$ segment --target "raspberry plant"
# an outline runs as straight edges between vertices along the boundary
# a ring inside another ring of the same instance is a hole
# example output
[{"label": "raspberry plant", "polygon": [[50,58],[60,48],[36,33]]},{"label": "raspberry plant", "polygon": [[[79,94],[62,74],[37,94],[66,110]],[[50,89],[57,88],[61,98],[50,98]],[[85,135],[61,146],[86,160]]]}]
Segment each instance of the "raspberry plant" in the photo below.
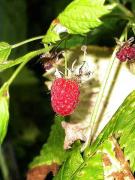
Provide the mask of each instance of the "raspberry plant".
[{"label": "raspberry plant", "polygon": [[[92,179],[96,180],[107,179],[111,177],[114,179],[134,179],[135,163],[135,155],[134,151],[135,147],[135,132],[134,128],[135,122],[135,91],[131,92],[126,98],[113,116],[97,137],[94,135],[96,134],[99,122],[99,115],[101,110],[102,102],[106,88],[109,82],[109,77],[116,61],[120,67],[124,65],[116,59],[118,58],[122,61],[126,61],[126,58],[134,63],[134,51],[135,47],[133,45],[126,47],[121,47],[121,49],[116,45],[114,50],[98,95],[93,110],[89,116],[89,121],[86,127],[83,127],[83,123],[77,126],[73,122],[66,124],[69,128],[68,134],[65,134],[69,137],[72,136],[70,145],[72,145],[70,149],[63,148],[65,136],[64,129],[68,131],[68,129],[62,127],[62,121],[67,121],[63,116],[72,114],[78,104],[80,92],[78,82],[71,78],[69,79],[67,75],[68,64],[66,54],[64,57],[65,62],[64,66],[65,74],[63,78],[58,78],[53,74],[55,80],[52,86],[51,92],[52,100],[52,107],[57,114],[48,139],[47,143],[44,144],[39,155],[33,159],[29,166],[27,177],[28,180],[43,180],[51,171],[54,175],[53,179],[58,180],[68,180],[72,179],[77,180],[86,179]],[[12,75],[2,86],[0,90],[0,143],[2,144],[8,129],[9,113],[10,87],[12,83],[25,65],[33,58],[42,54],[51,52],[52,49],[56,47],[61,43],[61,47],[65,50],[62,44],[65,41],[72,41],[78,35],[85,37],[88,32],[90,37],[105,23],[106,18],[111,18],[111,16],[116,9],[119,13],[114,15],[119,19],[124,19],[124,27],[119,39],[121,42],[125,42],[130,33],[134,36],[135,28],[134,2],[131,3],[131,10],[127,9],[124,5],[128,0],[120,2],[118,1],[109,1],[99,0],[95,1],[91,0],[74,0],[66,7],[64,11],[59,14],[52,22],[46,34],[45,35],[29,39],[14,45],[11,45],[6,42],[0,42],[0,68],[1,72],[18,65]],[[18,58],[13,60],[8,59],[12,50],[27,43],[42,39],[43,48],[38,50],[33,51]],[[115,68],[114,80],[116,82],[115,75],[119,73],[117,65]],[[62,80],[62,86],[56,86],[56,82]],[[67,87],[66,91],[63,87],[63,83]],[[69,86],[71,82],[73,89]],[[67,109],[68,105],[70,107],[68,112]],[[84,52],[84,60],[86,55]],[[64,91],[64,95],[62,95],[63,89]],[[73,129],[75,133],[72,133]]]}]

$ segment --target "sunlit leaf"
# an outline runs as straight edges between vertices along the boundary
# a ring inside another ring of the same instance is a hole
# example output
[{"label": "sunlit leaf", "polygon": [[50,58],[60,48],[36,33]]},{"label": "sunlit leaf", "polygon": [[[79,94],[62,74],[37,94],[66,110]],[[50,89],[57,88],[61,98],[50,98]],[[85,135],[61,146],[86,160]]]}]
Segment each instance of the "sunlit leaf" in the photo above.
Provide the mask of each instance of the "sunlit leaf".
[{"label": "sunlit leaf", "polygon": [[83,34],[89,32],[91,28],[94,28],[100,25],[101,23],[100,19],[99,18],[109,12],[107,11],[106,7],[102,4],[101,3],[102,1],[84,0],[76,0],[67,6],[67,7],[58,17],[58,18],[60,21],[60,23],[66,27],[69,33],[74,34]]},{"label": "sunlit leaf", "polygon": [[78,34],[83,35],[88,32],[92,29],[102,24],[100,17],[108,13],[107,7],[103,5],[104,1],[105,0],[92,1],[94,0],[74,0],[74,1],[70,3],[62,13],[60,13],[56,20],[54,20],[51,24],[50,28],[49,28],[47,33],[43,39],[43,43],[52,42],[54,43],[55,42],[59,40],[60,40],[60,34],[67,32],[67,33],[72,34]]}]

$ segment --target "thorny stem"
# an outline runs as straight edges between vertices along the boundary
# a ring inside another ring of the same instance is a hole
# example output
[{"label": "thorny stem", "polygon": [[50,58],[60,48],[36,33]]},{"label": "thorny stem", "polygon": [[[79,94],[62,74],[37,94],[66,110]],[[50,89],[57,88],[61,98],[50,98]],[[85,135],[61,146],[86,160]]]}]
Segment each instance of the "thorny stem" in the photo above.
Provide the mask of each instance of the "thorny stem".
[{"label": "thorny stem", "polygon": [[[110,63],[106,71],[102,85],[98,96],[94,107],[93,111],[91,115],[90,121],[90,125],[88,127],[88,132],[87,137],[88,137],[86,141],[81,150],[82,151],[83,151],[91,144],[93,136],[93,132],[96,132],[94,128],[94,125],[98,117],[97,118],[99,111],[102,101],[102,99],[104,95],[105,89],[108,83],[108,80],[110,76],[111,71],[113,67],[116,55],[117,49],[117,45],[115,49],[116,50],[114,50],[111,58]],[[120,39],[118,40],[122,41],[124,40],[126,32],[127,32],[126,29],[128,25],[127,25],[122,34],[121,35]],[[115,74],[114,75],[115,77]]]},{"label": "thorny stem", "polygon": [[20,46],[28,43],[36,40],[42,39],[44,36],[36,36],[38,37],[34,37],[21,42],[11,46],[12,49]]}]

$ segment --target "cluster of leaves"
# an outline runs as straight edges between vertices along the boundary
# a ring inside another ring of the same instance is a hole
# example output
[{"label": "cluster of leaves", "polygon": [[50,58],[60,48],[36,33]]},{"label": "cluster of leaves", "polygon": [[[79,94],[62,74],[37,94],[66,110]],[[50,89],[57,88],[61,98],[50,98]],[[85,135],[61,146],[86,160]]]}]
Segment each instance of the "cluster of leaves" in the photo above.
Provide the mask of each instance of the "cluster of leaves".
[{"label": "cluster of leaves", "polygon": [[[43,165],[49,165],[55,163],[62,166],[60,170],[54,179],[93,179],[104,179],[104,173],[105,169],[103,166],[103,152],[109,152],[111,155],[111,157],[115,157],[112,147],[112,145],[107,144],[110,142],[109,138],[113,136],[117,137],[119,140],[120,147],[124,149],[125,159],[130,160],[130,166],[133,173],[135,170],[134,143],[135,131],[134,132],[135,118],[135,112],[134,108],[135,100],[135,91],[133,91],[125,100],[118,110],[107,125],[100,134],[92,146],[87,149],[83,155],[81,154],[80,149],[80,142],[76,143],[72,148],[72,150],[64,151],[63,152],[64,135],[63,130],[61,124],[62,119],[60,117],[56,117],[55,123],[53,126],[52,131],[48,140],[47,144],[44,145],[39,156],[36,157],[30,165],[30,168],[39,167]],[[128,140],[126,139],[128,135]]]}]

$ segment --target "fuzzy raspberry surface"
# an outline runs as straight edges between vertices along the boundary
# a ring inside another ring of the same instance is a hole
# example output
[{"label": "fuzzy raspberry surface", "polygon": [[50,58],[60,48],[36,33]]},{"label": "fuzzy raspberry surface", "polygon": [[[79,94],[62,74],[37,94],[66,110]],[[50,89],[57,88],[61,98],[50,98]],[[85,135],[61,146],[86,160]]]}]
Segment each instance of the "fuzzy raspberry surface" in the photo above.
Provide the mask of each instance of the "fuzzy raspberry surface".
[{"label": "fuzzy raspberry surface", "polygon": [[60,115],[62,116],[66,116],[72,114],[76,107],[79,101],[80,90],[79,89],[79,85],[75,80],[62,78],[57,78],[53,83],[51,89],[51,104],[54,111],[55,112]]},{"label": "fuzzy raspberry surface", "polygon": [[133,60],[135,59],[135,47],[133,46],[128,46],[130,47],[124,47],[122,48],[116,53],[116,57],[122,62],[127,61],[125,60],[130,60],[128,61]]}]

